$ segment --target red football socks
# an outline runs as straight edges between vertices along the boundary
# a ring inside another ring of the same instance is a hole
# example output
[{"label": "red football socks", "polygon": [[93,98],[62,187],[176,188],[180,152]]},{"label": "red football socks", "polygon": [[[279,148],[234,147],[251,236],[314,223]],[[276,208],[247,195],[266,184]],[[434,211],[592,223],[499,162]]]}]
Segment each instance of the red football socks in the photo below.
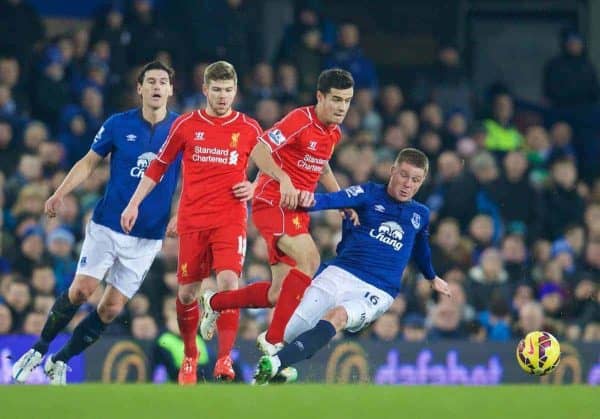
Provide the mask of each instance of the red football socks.
[{"label": "red football socks", "polygon": [[283,342],[284,331],[287,324],[293,313],[299,304],[306,289],[310,285],[311,277],[296,269],[292,269],[284,279],[282,284],[282,288],[273,314],[273,318],[266,334],[266,340],[270,343],[275,344]]},{"label": "red football socks", "polygon": [[272,307],[272,306],[268,299],[268,291],[271,285],[271,283],[267,281],[260,281],[252,284],[240,289],[227,291],[219,292],[212,297],[210,301],[211,308],[216,311],[221,311],[229,309],[250,308],[263,308]]},{"label": "red football socks", "polygon": [[199,321],[199,309],[197,300],[189,304],[183,304],[177,297],[176,301],[177,319],[181,336],[184,342],[184,351],[186,357],[198,357],[198,352],[196,341],[197,332]]},{"label": "red football socks", "polygon": [[221,358],[225,356],[229,356],[235,341],[238,329],[240,313],[240,309],[228,309],[221,312],[216,322],[218,341],[218,358]]}]

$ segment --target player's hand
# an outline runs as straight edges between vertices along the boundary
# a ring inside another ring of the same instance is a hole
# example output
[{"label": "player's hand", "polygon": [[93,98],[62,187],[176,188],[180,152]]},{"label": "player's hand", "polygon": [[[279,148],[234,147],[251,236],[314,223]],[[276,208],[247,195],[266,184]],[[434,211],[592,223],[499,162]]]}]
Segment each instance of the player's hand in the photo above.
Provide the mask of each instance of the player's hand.
[{"label": "player's hand", "polygon": [[340,213],[343,219],[347,218],[351,220],[354,226],[356,226],[360,225],[360,220],[358,215],[355,210],[350,208],[347,208],[342,210],[341,209]]},{"label": "player's hand", "polygon": [[170,219],[166,231],[166,235],[169,237],[175,237],[178,235],[177,228],[177,221],[178,219],[177,214]]},{"label": "player's hand", "polygon": [[62,206],[63,202],[63,197],[54,193],[53,195],[49,197],[47,201],[45,202],[44,211],[47,216],[51,218],[55,217],[58,209]]},{"label": "player's hand", "polygon": [[449,297],[452,297],[449,287],[447,282],[438,276],[436,276],[432,281],[432,288],[436,291],[440,293]]},{"label": "player's hand", "polygon": [[314,193],[309,191],[300,191],[299,198],[298,206],[300,207],[309,208],[313,206],[314,206],[315,202]]},{"label": "player's hand", "polygon": [[299,192],[294,186],[291,181],[290,177],[286,177],[280,181],[280,196],[281,194],[280,206],[283,208],[295,209],[298,204]]},{"label": "player's hand", "polygon": [[233,189],[234,196],[242,202],[246,202],[253,198],[254,193],[255,185],[247,180],[242,182],[235,184],[232,189]]},{"label": "player's hand", "polygon": [[122,213],[121,216],[121,226],[123,230],[126,234],[130,233],[134,226],[138,216],[138,207],[134,206],[128,205]]}]

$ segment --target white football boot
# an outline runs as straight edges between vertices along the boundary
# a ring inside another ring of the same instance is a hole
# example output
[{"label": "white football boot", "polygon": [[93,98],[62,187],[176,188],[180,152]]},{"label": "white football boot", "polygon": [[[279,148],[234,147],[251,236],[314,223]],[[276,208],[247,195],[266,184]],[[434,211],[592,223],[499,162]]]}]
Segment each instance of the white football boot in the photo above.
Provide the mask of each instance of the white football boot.
[{"label": "white football boot", "polygon": [[215,311],[211,308],[210,303],[211,298],[215,295],[215,291],[208,290],[201,296],[200,303],[202,311],[202,317],[200,325],[200,334],[204,340],[211,340],[214,335],[215,325],[220,313]]},{"label": "white football boot", "polygon": [[20,357],[13,366],[12,371],[12,378],[15,382],[23,385],[31,373],[37,366],[41,364],[43,356],[41,353],[32,348]]},{"label": "white football boot", "polygon": [[62,361],[53,361],[52,356],[48,356],[45,362],[44,367],[44,371],[50,380],[50,385],[66,385],[66,377],[67,371],[70,371],[70,367],[66,363]]}]

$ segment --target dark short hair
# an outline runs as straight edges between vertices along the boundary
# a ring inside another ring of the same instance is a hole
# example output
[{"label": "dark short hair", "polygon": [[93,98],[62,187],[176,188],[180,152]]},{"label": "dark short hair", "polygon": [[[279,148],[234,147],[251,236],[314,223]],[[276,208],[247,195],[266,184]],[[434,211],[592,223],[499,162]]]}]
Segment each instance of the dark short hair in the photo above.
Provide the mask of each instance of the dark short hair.
[{"label": "dark short hair", "polygon": [[224,61],[218,61],[213,63],[206,67],[204,74],[204,83],[207,84],[211,81],[224,80],[233,80],[236,85],[238,80],[236,71],[233,65],[228,62]]},{"label": "dark short hair", "polygon": [[137,78],[137,83],[141,85],[143,83],[145,75],[148,71],[153,70],[162,70],[168,73],[169,78],[169,82],[172,86],[175,72],[171,67],[161,62],[161,61],[156,60],[146,64],[140,71]]},{"label": "dark short hair", "polygon": [[425,176],[428,172],[429,168],[429,160],[427,156],[421,151],[417,149],[413,148],[403,148],[399,153],[394,163],[395,167],[403,162],[408,163],[416,167],[424,170]]},{"label": "dark short hair", "polygon": [[324,94],[329,93],[332,88],[339,89],[348,89],[354,87],[354,80],[350,72],[342,69],[337,68],[333,68],[322,71],[318,78],[317,85],[317,90]]}]

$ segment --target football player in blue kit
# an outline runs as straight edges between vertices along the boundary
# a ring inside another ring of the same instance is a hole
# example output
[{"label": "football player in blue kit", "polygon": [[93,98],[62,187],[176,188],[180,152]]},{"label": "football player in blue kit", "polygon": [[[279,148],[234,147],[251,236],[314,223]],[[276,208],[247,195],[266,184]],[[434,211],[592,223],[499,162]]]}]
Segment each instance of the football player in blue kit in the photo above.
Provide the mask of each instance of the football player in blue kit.
[{"label": "football player in blue kit", "polygon": [[257,384],[264,384],[288,367],[312,356],[332,339],[339,330],[356,332],[364,328],[385,313],[401,290],[401,280],[404,269],[412,258],[425,278],[431,281],[432,288],[443,295],[450,296],[448,284],[436,274],[431,262],[431,254],[428,237],[429,208],[412,199],[424,182],[429,166],[428,158],[419,150],[407,148],[400,152],[395,162],[387,185],[371,183],[350,187],[335,193],[313,194],[302,192],[300,199],[301,205],[312,211],[332,209],[353,208],[358,214],[361,225],[343,230],[343,238],[336,257],[328,262],[312,282],[286,327],[284,337],[286,344],[276,355],[260,357],[254,377]]},{"label": "football player in blue kit", "polygon": [[178,115],[167,110],[167,101],[173,93],[173,70],[159,61],[154,61],[144,66],[137,79],[137,92],[141,97],[142,107],[112,115],[106,120],[92,142],[90,151],[73,166],[62,183],[44,205],[48,217],[54,217],[64,198],[88,178],[105,157],[110,154],[110,178],[106,186],[104,195],[95,208],[92,219],[87,226],[75,277],[69,289],[58,297],[50,311],[38,342],[13,365],[12,378],[16,383],[24,383],[32,370],[40,364],[52,341],[69,323],[81,305],[85,303],[104,279],[107,284],[97,309],[93,311],[78,324],[69,340],[61,350],[45,359],[44,370],[51,384],[66,384],[67,362],[97,340],[106,328],[119,314],[127,302],[139,289],[156,255],[159,251],[169,222],[172,198],[176,188],[180,169],[180,159],[169,168],[162,181],[143,203],[137,223],[128,235],[121,229],[120,217],[150,162],[156,157],[166,138],[172,123]]}]

